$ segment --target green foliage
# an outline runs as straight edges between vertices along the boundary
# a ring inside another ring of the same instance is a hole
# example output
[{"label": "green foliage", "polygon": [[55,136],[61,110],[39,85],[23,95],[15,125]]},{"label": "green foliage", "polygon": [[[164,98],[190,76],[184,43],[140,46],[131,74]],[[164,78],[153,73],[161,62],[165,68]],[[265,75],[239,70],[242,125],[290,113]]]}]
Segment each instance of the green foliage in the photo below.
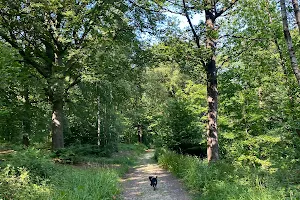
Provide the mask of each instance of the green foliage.
[{"label": "green foliage", "polygon": [[196,157],[186,156],[181,155],[165,150],[160,150],[158,153],[158,163],[179,177],[183,179],[185,184],[191,191],[195,193],[195,199],[212,199],[210,200],[219,199],[254,199],[261,200],[284,199],[288,196],[288,199],[297,199],[300,194],[293,186],[282,184],[279,179],[274,178],[274,175],[256,168],[251,168],[243,166],[235,166],[234,163],[218,162],[209,164],[205,161],[200,160]]},{"label": "green foliage", "polygon": [[1,165],[8,164],[16,168],[23,168],[27,169],[30,173],[29,173],[31,181],[38,181],[42,179],[46,179],[50,177],[54,172],[54,163],[50,160],[49,159],[50,157],[48,153],[44,151],[38,150],[34,148],[28,148],[30,149],[17,151],[13,153],[6,158],[7,161],[3,162],[4,163]]},{"label": "green foliage", "polygon": [[[230,160],[238,160],[243,165],[261,166],[264,168],[286,166],[295,162],[299,161],[299,138],[295,133],[294,124],[299,121],[299,116],[297,111],[299,108],[298,104],[294,104],[293,101],[300,101],[296,96],[291,102],[290,95],[290,85],[285,82],[281,69],[277,66],[278,70],[272,71],[265,71],[272,65],[265,62],[265,57],[264,50],[260,50],[244,56],[240,58],[240,61],[222,73],[220,77],[220,85],[219,90],[222,95],[220,95],[220,114],[219,123],[221,151],[224,157]],[[253,68],[249,66],[240,62],[248,62],[255,57],[262,57],[258,60],[252,61]]]},{"label": "green foliage", "polygon": [[157,147],[164,146],[168,147],[179,152],[186,153],[186,150],[190,151],[194,151],[194,154],[200,154],[199,149],[195,151],[188,148],[200,147],[199,143],[203,143],[204,127],[205,121],[201,118],[205,115],[206,109],[206,90],[204,84],[198,84],[192,80],[186,74],[182,68],[186,65],[179,61],[177,56],[179,55],[170,53],[177,50],[175,46],[162,44],[152,47],[152,51],[161,58],[154,63],[155,68],[147,70],[146,78],[147,82],[143,86],[145,89],[145,95],[142,100],[146,106],[148,123],[148,127],[154,139],[154,143]]},{"label": "green foliage", "polygon": [[20,200],[25,199],[77,199],[110,199],[115,198],[119,193],[118,179],[119,179],[118,173],[114,170],[104,169],[99,170],[87,169],[76,169],[64,167],[57,167],[55,172],[51,174],[50,179],[42,180],[37,183],[32,181],[30,172],[25,168],[16,168],[9,165],[0,171],[0,177],[1,179],[0,184],[0,198],[7,199],[16,199]]},{"label": "green foliage", "polygon": [[[195,127],[192,127],[192,121],[196,121],[194,116],[192,114],[187,108],[187,106],[185,102],[178,100],[170,100],[167,105],[165,112],[164,119],[165,126],[168,128],[164,135],[162,139],[166,145],[170,148],[179,152],[181,149],[185,149],[192,144],[197,145],[197,141],[193,141],[194,139],[199,138],[199,131],[197,131]],[[199,144],[199,139],[198,142]]]},{"label": "green foliage", "polygon": [[69,166],[71,165],[54,164],[50,159],[50,152],[43,152],[35,149],[21,150],[12,154],[4,156],[0,154],[1,158],[5,159],[1,161],[0,176],[0,199],[15,199],[19,200],[36,199],[79,199],[77,200],[86,199],[117,199],[120,193],[119,178],[127,172],[128,168],[134,164],[140,154],[144,151],[146,147],[140,144],[131,145],[127,144],[119,144],[119,152],[108,158],[92,155],[88,155],[88,149],[80,158],[80,164]]},{"label": "green foliage", "polygon": [[8,165],[4,168],[0,168],[0,199],[8,200],[9,199],[14,199],[18,200],[25,199],[35,199],[33,200],[46,199],[50,196],[51,189],[47,185],[46,181],[42,181],[39,183],[33,183],[31,177],[30,173],[26,168],[18,167],[14,167],[10,165]]},{"label": "green foliage", "polygon": [[[23,88],[22,83],[13,89],[13,96],[2,95],[4,100],[15,101],[7,106],[1,101],[1,107],[4,111],[0,113],[0,118],[7,117],[18,120],[10,127],[16,135],[9,134],[10,123],[0,123],[5,129],[4,133],[8,132],[5,139],[12,141],[11,137],[16,140],[22,137],[22,123],[29,122],[25,132],[32,132],[30,125],[39,122],[38,117],[32,122],[32,114],[30,110],[33,102],[42,101],[53,105],[57,102],[67,102],[70,90],[80,82],[86,84],[104,81],[113,82],[122,78],[131,80],[138,70],[132,70],[131,66],[139,64],[143,65],[143,53],[129,23],[130,10],[126,2],[122,1],[117,3],[113,1],[79,1],[75,3],[71,1],[46,1],[42,3],[34,1],[23,1],[1,1],[0,12],[0,37],[19,53],[17,57],[22,65],[14,64],[14,59],[4,54],[9,61],[3,64],[13,71],[21,68],[22,72],[12,77],[20,81],[27,74],[31,81],[25,82],[24,90],[30,95],[20,94]],[[85,135],[90,141],[92,132],[96,129],[94,124],[94,111],[88,115],[84,115],[85,119],[89,119],[87,123],[80,123],[76,126],[76,121],[68,125],[68,117],[73,117],[73,113],[61,120],[65,133],[75,132],[75,136]],[[111,126],[116,120],[117,111],[113,109],[121,100],[114,102],[111,97],[109,102],[105,101],[105,109],[101,106],[102,114],[108,110],[105,117],[106,123],[104,127],[106,135],[118,135],[117,125]],[[15,104],[23,101],[24,98],[28,106],[23,106],[24,112],[18,112]],[[41,115],[49,115],[50,108],[44,103],[41,107],[43,111]],[[89,99],[91,104],[95,99],[103,94],[94,91]],[[49,122],[43,118],[43,135],[49,134],[44,131]],[[70,96],[73,102],[78,102],[79,97]],[[64,144],[52,144],[56,148],[61,148]],[[9,71],[1,67],[1,73]],[[111,93],[113,89],[109,89],[105,95]],[[38,87],[32,87],[33,83],[37,83]],[[35,93],[39,98],[31,98]],[[86,102],[83,107],[90,106]],[[60,113],[65,116],[61,108]],[[30,90],[37,88],[42,90]],[[64,135],[60,132],[60,138]],[[3,88],[6,93],[7,88]],[[55,126],[51,127],[56,130]],[[53,143],[57,140],[53,139]]]},{"label": "green foliage", "polygon": [[66,199],[64,200],[72,199],[76,200],[87,199],[101,199],[106,200],[115,198],[119,194],[118,175],[115,171],[107,169],[96,170],[90,169],[73,169],[65,168],[62,172],[55,175],[51,179],[53,186],[51,195],[52,199]]},{"label": "green foliage", "polygon": [[60,163],[75,164],[80,162],[82,157],[88,156],[91,157],[110,157],[113,153],[117,151],[117,149],[115,145],[111,145],[111,144],[103,146],[93,145],[85,144],[87,145],[73,145],[67,148],[61,149],[58,150],[54,152],[53,157]]},{"label": "green foliage", "polygon": [[108,157],[104,157],[94,156],[91,155],[87,156],[79,157],[80,162],[83,163],[94,163],[98,166],[100,166],[106,168],[113,168],[120,175],[118,176],[123,176],[128,171],[129,167],[131,167],[136,163],[137,159],[147,148],[145,145],[139,143],[133,144],[126,144],[120,143],[118,146],[118,152],[113,153],[112,156]]},{"label": "green foliage", "polygon": [[0,71],[2,75],[0,82],[0,135],[0,140],[3,142],[12,142],[15,144],[21,144],[22,135],[26,134],[36,142],[43,140],[44,135],[47,130],[47,121],[45,118],[46,113],[44,109],[46,105],[39,102],[45,96],[42,94],[38,94],[42,91],[41,83],[36,79],[36,75],[32,69],[24,68],[24,64],[16,61],[20,59],[16,51],[1,41],[0,46]]}]

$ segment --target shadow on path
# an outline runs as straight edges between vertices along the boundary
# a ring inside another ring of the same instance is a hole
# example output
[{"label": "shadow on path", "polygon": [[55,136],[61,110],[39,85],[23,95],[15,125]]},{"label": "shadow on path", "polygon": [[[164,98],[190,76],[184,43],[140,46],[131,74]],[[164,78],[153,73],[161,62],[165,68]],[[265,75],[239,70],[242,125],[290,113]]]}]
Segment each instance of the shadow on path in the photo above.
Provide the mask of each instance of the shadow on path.
[{"label": "shadow on path", "polygon": [[[171,174],[157,165],[153,159],[154,154],[154,150],[148,150],[141,158],[138,165],[129,171],[129,172],[121,181],[123,187],[123,191],[122,195],[124,200],[189,200],[191,199],[183,188],[181,183]],[[158,181],[157,190],[154,191],[150,185],[149,176],[158,176]]]}]

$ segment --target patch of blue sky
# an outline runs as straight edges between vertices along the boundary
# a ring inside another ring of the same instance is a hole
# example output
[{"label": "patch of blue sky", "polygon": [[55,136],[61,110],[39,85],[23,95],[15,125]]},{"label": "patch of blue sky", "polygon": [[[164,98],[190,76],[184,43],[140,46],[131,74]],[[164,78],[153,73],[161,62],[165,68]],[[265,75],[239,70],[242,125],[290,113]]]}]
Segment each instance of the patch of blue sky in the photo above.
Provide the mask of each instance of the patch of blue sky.
[{"label": "patch of blue sky", "polygon": [[[184,29],[188,27],[189,27],[189,25],[186,17],[182,15],[178,14],[171,13],[169,12],[165,12],[166,16],[170,17],[175,18],[177,19],[179,23],[179,27],[182,29]],[[193,25],[198,25],[200,21],[203,21],[205,16],[204,13],[196,13],[195,15],[191,16],[191,21]]]},{"label": "patch of blue sky", "polygon": [[[166,12],[162,13],[165,14],[167,18],[172,18],[172,21],[176,21],[175,22],[181,30],[183,30],[189,28],[189,25],[187,19],[184,15],[168,12]],[[142,33],[140,32],[137,34],[139,39],[145,42],[146,42],[147,40],[150,45],[156,44],[160,41],[159,40],[155,35],[152,35],[148,33]],[[202,20],[202,23],[205,19],[205,17],[204,13],[197,13],[191,16],[190,16],[192,24],[195,26],[197,26]],[[159,29],[167,29],[168,23],[167,24],[166,21],[158,24]]]}]

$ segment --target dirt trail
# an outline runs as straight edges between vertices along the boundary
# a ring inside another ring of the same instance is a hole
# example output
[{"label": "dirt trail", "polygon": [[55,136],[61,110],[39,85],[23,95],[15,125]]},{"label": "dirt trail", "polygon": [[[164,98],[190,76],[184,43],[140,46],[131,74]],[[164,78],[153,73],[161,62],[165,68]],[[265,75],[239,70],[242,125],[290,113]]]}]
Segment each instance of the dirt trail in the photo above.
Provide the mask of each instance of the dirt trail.
[{"label": "dirt trail", "polygon": [[[147,151],[140,160],[139,164],[131,170],[129,172],[121,181],[124,190],[122,195],[124,200],[189,200],[191,199],[183,188],[182,184],[171,174],[165,170],[159,167],[153,160],[154,151]],[[150,185],[149,176],[158,176],[158,182],[157,189],[154,191]]]}]

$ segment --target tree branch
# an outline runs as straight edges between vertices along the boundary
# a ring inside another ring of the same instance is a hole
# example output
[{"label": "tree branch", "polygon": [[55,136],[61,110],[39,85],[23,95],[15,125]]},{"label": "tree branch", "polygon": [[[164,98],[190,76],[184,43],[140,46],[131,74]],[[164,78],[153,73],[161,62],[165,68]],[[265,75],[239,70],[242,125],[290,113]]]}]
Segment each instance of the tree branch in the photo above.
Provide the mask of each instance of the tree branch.
[{"label": "tree branch", "polygon": [[215,15],[214,19],[216,19],[222,15],[224,13],[233,7],[238,1],[239,0],[232,0],[228,7],[223,8],[223,9],[218,12],[215,13]]},{"label": "tree branch", "polygon": [[200,48],[201,46],[200,47],[200,42],[199,37],[196,32],[190,18],[188,14],[186,5],[185,0],[183,0],[184,12],[187,19],[190,27],[194,36],[197,47]]},{"label": "tree branch", "polygon": [[219,68],[223,66],[226,62],[230,62],[228,61],[232,59],[232,58],[236,58],[240,56],[242,54],[248,50],[246,49],[245,49],[241,51],[236,54],[229,56],[221,63]]},{"label": "tree branch", "polygon": [[26,55],[25,51],[20,47],[19,46],[15,40],[13,40],[6,35],[6,34],[1,31],[0,32],[0,37],[1,37],[7,42],[14,48],[18,50],[20,54],[23,58],[25,62],[29,64],[34,68],[45,78],[49,77],[47,75],[42,69],[41,65],[39,64],[31,58],[30,57]]},{"label": "tree branch", "polygon": [[65,90],[66,94],[67,93],[69,89],[70,89],[74,86],[81,82],[81,75],[78,75],[75,79]]},{"label": "tree branch", "polygon": [[91,22],[90,26],[86,28],[83,34],[82,33],[82,37],[81,37],[76,45],[81,45],[89,32],[90,32],[93,27],[94,22]]},{"label": "tree branch", "polygon": [[[201,48],[199,36],[197,34],[192,23],[187,11],[187,8],[185,0],[183,0],[184,12],[187,19],[190,27],[194,36],[196,44],[199,49]],[[206,68],[206,64],[204,60],[201,59],[200,61],[202,64],[204,68]]]},{"label": "tree branch", "polygon": [[221,38],[225,37],[229,37],[233,38],[246,40],[251,41],[251,40],[256,41],[270,41],[273,39],[267,38],[253,38],[241,36],[235,35],[229,35],[227,34],[220,37]]},{"label": "tree branch", "polygon": [[[164,8],[161,6],[157,4],[156,5],[161,9],[159,10],[151,9],[146,7],[139,4],[138,4],[132,0],[129,0],[130,3],[134,5],[147,11],[158,13],[161,13],[162,11],[165,12],[169,12],[174,14],[183,15],[184,15],[184,13],[172,11],[172,10]],[[178,5],[173,3],[174,2],[166,1],[168,2],[173,4],[174,5]]]}]

